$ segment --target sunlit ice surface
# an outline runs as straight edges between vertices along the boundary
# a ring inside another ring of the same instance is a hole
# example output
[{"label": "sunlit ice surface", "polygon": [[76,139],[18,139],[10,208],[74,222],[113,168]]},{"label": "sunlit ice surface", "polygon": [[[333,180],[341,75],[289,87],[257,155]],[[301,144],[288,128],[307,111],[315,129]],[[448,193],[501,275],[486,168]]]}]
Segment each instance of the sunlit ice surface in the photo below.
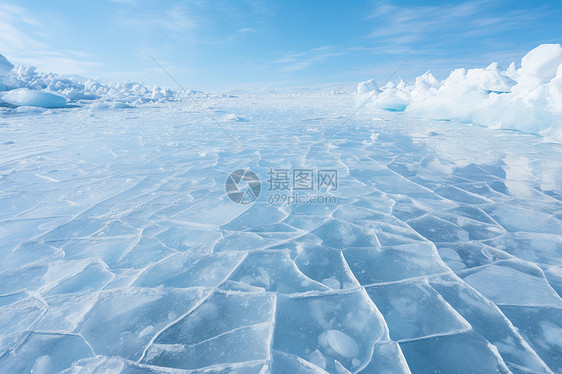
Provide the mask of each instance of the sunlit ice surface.
[{"label": "sunlit ice surface", "polygon": [[[218,123],[188,101],[132,109],[74,108],[0,116],[0,366],[3,372],[105,372],[126,373],[197,372],[424,373],[559,372],[562,368],[562,187],[562,145],[536,135],[412,117],[406,114],[364,108],[345,124],[357,104],[351,95],[272,96],[207,99],[204,104]],[[323,202],[281,200],[269,186],[271,170],[337,170],[337,188],[322,190]],[[233,202],[224,189],[229,175],[239,169],[253,171],[261,181],[261,191],[255,201]]]}]

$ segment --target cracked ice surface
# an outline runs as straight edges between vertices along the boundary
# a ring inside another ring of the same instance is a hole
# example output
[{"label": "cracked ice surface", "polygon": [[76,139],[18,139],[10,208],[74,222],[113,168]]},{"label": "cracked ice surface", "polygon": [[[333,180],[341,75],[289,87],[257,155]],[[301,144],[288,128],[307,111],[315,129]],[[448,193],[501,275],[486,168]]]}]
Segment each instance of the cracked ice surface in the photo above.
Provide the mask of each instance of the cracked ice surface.
[{"label": "cracked ice surface", "polygon": [[[210,99],[205,104],[244,147],[243,151],[214,123],[186,103],[123,110],[73,109],[1,116],[0,127],[0,372],[226,373],[295,372],[320,373],[446,373],[481,372],[546,373],[562,371],[562,154],[560,144],[548,143],[537,136],[452,123],[413,119],[404,114],[362,111],[318,150],[353,109],[353,98],[348,95]],[[324,204],[267,204],[266,181],[269,168],[321,168],[338,170],[338,189],[330,192],[338,201]],[[248,167],[262,178],[262,194],[254,204],[238,205],[226,198],[223,184],[231,171]]]}]

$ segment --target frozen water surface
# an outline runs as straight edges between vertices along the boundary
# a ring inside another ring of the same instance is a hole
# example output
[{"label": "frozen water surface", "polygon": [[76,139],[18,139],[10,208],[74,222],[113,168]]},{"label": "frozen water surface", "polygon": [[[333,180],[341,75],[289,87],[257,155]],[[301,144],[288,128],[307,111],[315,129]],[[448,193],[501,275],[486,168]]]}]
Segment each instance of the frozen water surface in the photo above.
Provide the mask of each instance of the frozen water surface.
[{"label": "frozen water surface", "polygon": [[[346,126],[335,132],[356,104],[352,95],[204,98],[214,117],[240,142],[239,146],[215,123],[187,101],[116,110],[97,106],[36,112],[6,110],[0,117],[0,367],[2,372],[227,373],[326,373],[469,373],[478,372],[549,373],[562,371],[562,146],[539,136],[449,122],[416,119],[404,113],[362,111]],[[269,169],[336,169],[339,188],[325,193],[338,199],[316,204],[268,203],[267,179]],[[236,204],[226,196],[224,184],[230,172],[248,167],[262,179],[262,193],[253,204]]]}]

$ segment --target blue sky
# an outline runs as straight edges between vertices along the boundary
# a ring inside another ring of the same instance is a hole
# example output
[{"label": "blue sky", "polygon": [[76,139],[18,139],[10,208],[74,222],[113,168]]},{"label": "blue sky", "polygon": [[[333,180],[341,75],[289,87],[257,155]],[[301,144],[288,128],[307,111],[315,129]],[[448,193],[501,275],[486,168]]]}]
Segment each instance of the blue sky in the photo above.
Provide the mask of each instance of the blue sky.
[{"label": "blue sky", "polygon": [[0,2],[0,52],[13,62],[37,66],[43,71],[78,74],[107,81],[137,80],[174,88],[174,84],[143,52],[148,51],[186,87],[215,91],[239,88],[250,89],[318,86],[335,82],[355,82],[371,79],[382,81],[410,55],[410,60],[398,74],[407,80],[430,70],[439,78],[444,78],[452,68],[485,66],[494,60],[503,65],[519,60],[526,52],[542,43],[560,43],[562,39],[562,1],[477,1],[455,2],[427,1],[423,3],[408,1],[258,1],[192,1],[114,0],[78,1],[70,0],[20,0]]}]

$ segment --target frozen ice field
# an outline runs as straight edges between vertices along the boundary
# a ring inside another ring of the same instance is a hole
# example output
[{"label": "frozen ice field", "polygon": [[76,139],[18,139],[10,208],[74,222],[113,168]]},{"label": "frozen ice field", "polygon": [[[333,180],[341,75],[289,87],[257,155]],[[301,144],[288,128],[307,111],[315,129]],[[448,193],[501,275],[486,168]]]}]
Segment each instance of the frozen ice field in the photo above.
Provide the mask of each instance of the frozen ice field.
[{"label": "frozen ice field", "polygon": [[[0,373],[267,373],[562,373],[562,145],[534,135],[443,121],[421,120],[405,114],[362,109],[345,127],[339,127],[356,105],[354,95],[211,98],[201,100],[220,124],[238,140],[241,147],[193,104],[181,102],[131,109],[81,108],[12,112],[0,116]],[[330,192],[337,202],[324,204],[268,204],[265,183],[270,168],[325,168],[338,170],[338,188]],[[238,205],[226,197],[224,184],[229,172],[248,167],[262,178],[262,193],[254,204]]]}]

